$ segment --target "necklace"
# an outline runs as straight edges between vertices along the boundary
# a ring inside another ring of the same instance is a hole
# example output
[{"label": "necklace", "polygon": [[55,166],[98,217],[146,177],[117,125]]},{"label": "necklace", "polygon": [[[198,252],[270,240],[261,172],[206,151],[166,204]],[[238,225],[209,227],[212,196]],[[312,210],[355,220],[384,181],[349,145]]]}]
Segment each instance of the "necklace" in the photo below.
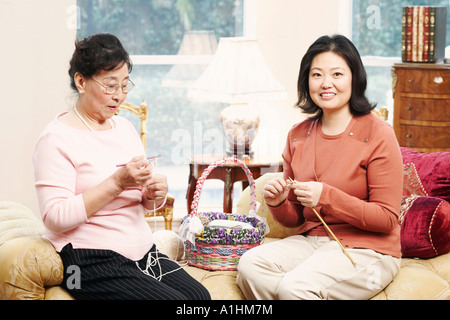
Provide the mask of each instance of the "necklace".
[{"label": "necklace", "polygon": [[[78,111],[76,107],[73,107],[74,111],[77,116],[87,128],[91,131],[96,131],[90,126],[89,125],[84,118]],[[110,125],[111,128],[113,128],[113,126],[109,120],[108,118],[107,121]]]},{"label": "necklace", "polygon": [[90,131],[94,131],[91,126],[89,126],[87,122],[85,120],[79,113],[76,107],[72,108],[74,109],[75,113],[77,116],[82,122]]}]

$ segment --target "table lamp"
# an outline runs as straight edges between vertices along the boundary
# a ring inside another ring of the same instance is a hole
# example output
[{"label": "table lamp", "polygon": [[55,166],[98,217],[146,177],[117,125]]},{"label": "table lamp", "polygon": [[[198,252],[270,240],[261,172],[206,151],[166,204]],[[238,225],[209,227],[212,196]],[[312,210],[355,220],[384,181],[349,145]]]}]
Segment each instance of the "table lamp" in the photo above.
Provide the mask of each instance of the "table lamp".
[{"label": "table lamp", "polygon": [[255,138],[259,127],[260,117],[256,109],[250,107],[249,103],[258,100],[274,100],[285,99],[287,95],[286,89],[277,81],[267,66],[259,49],[257,40],[240,37],[231,38],[220,38],[216,53],[206,70],[190,87],[188,91],[188,98],[192,99],[221,102],[231,104],[221,112],[221,119],[222,125],[228,145],[227,156],[233,155],[239,158],[252,158],[254,153],[250,148]]}]

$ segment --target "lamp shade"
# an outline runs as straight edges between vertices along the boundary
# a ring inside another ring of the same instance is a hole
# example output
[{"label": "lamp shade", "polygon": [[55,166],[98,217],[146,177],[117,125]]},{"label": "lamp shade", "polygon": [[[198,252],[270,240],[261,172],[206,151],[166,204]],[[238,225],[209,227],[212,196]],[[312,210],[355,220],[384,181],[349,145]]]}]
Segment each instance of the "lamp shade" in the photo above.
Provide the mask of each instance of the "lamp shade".
[{"label": "lamp shade", "polygon": [[[183,39],[178,52],[178,55],[187,55],[191,56],[202,55],[214,55],[217,48],[217,43],[214,31],[197,30],[199,31],[189,31],[184,34]],[[163,79],[162,84],[163,87],[189,87],[205,70],[208,64],[175,64],[166,75]]]},{"label": "lamp shade", "polygon": [[257,40],[240,37],[233,37],[231,38],[220,38],[216,53],[212,61],[204,72],[190,87],[188,91],[188,98],[193,99],[215,101],[226,103],[246,103],[256,99],[273,100],[285,99],[287,95],[286,89],[281,84],[274,76],[266,64],[258,46]]}]

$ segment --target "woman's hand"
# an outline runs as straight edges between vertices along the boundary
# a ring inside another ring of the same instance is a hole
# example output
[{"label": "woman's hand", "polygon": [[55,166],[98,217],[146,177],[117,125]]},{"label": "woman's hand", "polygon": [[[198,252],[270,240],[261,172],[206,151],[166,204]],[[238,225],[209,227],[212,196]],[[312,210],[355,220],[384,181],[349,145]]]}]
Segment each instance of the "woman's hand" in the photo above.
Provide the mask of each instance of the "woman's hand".
[{"label": "woman's hand", "polygon": [[262,193],[264,199],[267,205],[275,207],[280,205],[287,198],[289,191],[289,186],[287,182],[281,178],[276,178],[269,181],[264,187]]},{"label": "woman's hand", "polygon": [[[151,179],[147,181],[147,185],[143,190],[143,197],[147,198],[142,200],[154,201],[155,209],[162,205],[166,198],[168,190],[168,186],[166,178],[164,175],[154,174]],[[150,208],[146,207],[149,209],[154,209]]]},{"label": "woman's hand", "polygon": [[293,191],[296,196],[298,201],[305,207],[316,207],[318,204],[323,188],[322,183],[313,181],[307,182],[303,182],[293,181],[295,182],[289,186]]},{"label": "woman's hand", "polygon": [[139,156],[133,158],[128,164],[115,171],[114,173],[101,183],[87,191],[83,192],[83,196],[86,212],[88,218],[108,204],[123,191],[128,188],[142,188],[148,185],[152,177],[152,171],[153,167],[144,156]]},{"label": "woman's hand", "polygon": [[116,171],[113,176],[115,183],[123,190],[129,188],[133,188],[146,187],[150,182],[152,175],[153,165],[143,156],[138,156],[132,158],[130,162]]}]

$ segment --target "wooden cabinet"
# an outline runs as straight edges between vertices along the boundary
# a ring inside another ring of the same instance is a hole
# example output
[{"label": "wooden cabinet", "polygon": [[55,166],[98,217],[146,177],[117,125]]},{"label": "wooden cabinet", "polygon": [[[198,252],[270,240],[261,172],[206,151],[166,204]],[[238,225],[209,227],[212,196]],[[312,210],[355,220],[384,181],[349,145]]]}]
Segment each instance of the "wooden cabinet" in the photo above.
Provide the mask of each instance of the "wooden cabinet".
[{"label": "wooden cabinet", "polygon": [[394,113],[393,126],[400,146],[407,147],[422,152],[450,151],[450,64],[422,64],[400,63],[393,66]]}]

